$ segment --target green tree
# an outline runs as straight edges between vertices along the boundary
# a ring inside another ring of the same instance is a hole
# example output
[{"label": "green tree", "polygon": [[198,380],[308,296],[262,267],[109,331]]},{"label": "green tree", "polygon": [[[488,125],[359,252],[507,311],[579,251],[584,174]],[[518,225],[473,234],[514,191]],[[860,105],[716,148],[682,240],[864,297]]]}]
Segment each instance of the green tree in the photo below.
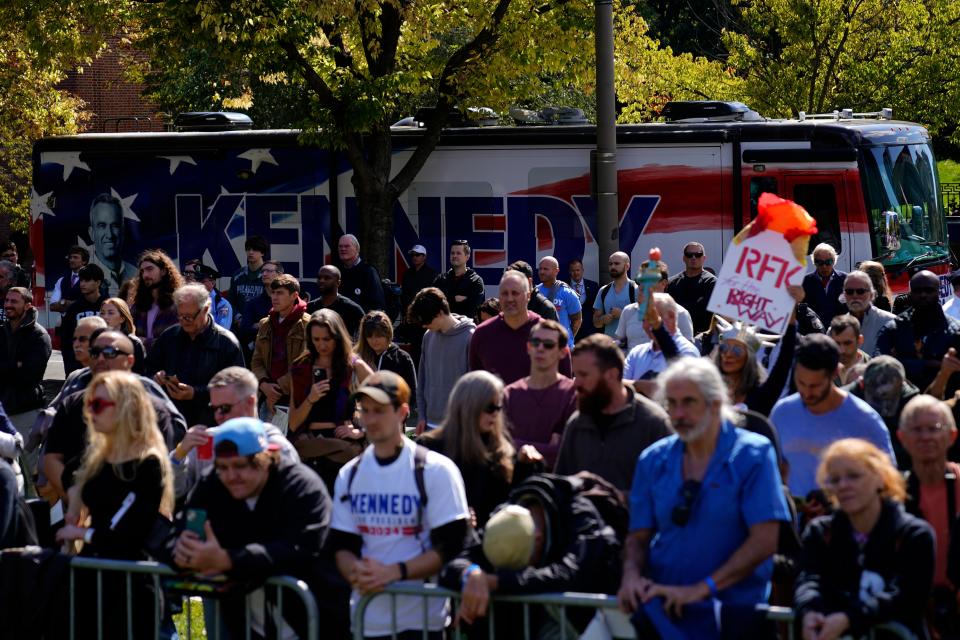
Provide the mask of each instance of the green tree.
[{"label": "green tree", "polygon": [[8,0],[0,5],[0,95],[0,216],[7,217],[13,229],[26,230],[30,220],[30,201],[31,153],[33,141],[43,136],[76,133],[84,118],[81,101],[55,87],[71,69],[82,68],[103,47],[104,37],[98,26],[113,24],[116,16],[111,3],[92,0],[82,7],[51,0]]}]

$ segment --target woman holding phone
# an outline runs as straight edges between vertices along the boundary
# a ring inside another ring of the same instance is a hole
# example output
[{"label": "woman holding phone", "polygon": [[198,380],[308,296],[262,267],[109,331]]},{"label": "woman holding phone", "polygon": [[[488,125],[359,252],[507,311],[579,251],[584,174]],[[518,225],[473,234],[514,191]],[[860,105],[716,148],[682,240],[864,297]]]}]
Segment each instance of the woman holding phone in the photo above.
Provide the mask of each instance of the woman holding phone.
[{"label": "woman holding phone", "polygon": [[363,433],[352,425],[354,408],[350,402],[351,393],[373,370],[354,352],[350,338],[340,315],[329,309],[322,309],[312,314],[305,328],[307,351],[295,360],[291,368],[292,389],[289,422],[290,437],[304,462],[313,467],[331,488],[341,466],[361,452]]},{"label": "woman holding phone", "polygon": [[[160,517],[171,518],[174,502],[173,476],[163,436],[157,426],[156,414],[144,388],[135,375],[127,372],[111,371],[96,376],[87,388],[84,397],[84,420],[87,426],[88,445],[74,485],[69,491],[69,507],[66,517],[67,524],[56,533],[56,540],[61,543],[83,542],[82,556],[129,560],[149,559],[145,549],[149,537]],[[104,600],[122,608],[105,617],[104,637],[126,637],[127,622],[140,630],[134,637],[152,637],[153,616],[140,614],[154,609],[147,582],[139,583],[133,605],[134,613],[122,611],[124,582],[121,574],[103,577]],[[97,607],[93,604],[77,610],[95,612]],[[81,574],[77,579],[90,578],[92,587],[93,573]],[[96,593],[96,589],[81,589],[77,593]]]}]

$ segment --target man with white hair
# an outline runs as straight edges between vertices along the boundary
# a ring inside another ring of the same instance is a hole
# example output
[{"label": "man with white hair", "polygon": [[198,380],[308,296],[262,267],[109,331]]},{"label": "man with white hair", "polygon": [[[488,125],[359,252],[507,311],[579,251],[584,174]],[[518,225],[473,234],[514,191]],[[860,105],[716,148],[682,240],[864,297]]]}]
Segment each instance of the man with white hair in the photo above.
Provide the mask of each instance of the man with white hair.
[{"label": "man with white hair", "polygon": [[696,346],[678,332],[678,305],[670,295],[665,293],[653,293],[653,304],[648,305],[642,326],[651,340],[633,348],[626,357],[624,378],[629,381],[633,381],[636,390],[650,396],[655,387],[648,383],[667,367],[670,362],[678,356],[699,357],[700,353]]},{"label": "man with white hair", "polygon": [[245,366],[239,342],[233,334],[215,323],[210,314],[211,300],[206,288],[200,284],[187,284],[174,291],[173,301],[177,311],[178,324],[168,328],[157,338],[147,357],[146,370],[165,390],[187,420],[187,424],[211,424],[214,414],[208,405],[210,397],[207,385],[216,373],[229,366]]},{"label": "man with white hair", "polygon": [[844,312],[844,305],[839,299],[844,287],[845,280],[847,273],[836,270],[837,253],[833,246],[827,243],[821,243],[816,246],[812,253],[815,266],[815,270],[804,277],[802,284],[805,294],[805,301],[810,309],[816,313],[825,327],[829,326],[832,318]]},{"label": "man with white hair", "polygon": [[555,306],[559,321],[568,332],[568,345],[571,350],[574,345],[574,337],[579,330],[582,320],[582,313],[580,299],[576,292],[565,283],[557,279],[559,272],[559,263],[553,256],[546,256],[540,260],[538,268],[541,284],[537,286],[538,291]]},{"label": "man with white hair", "polygon": [[[527,343],[532,327],[540,321],[542,317],[526,309],[531,287],[523,273],[515,271],[505,271],[499,286],[500,314],[478,326],[472,337],[470,345],[470,370],[485,370],[499,376],[506,385],[527,376],[530,370],[530,359],[527,349]],[[560,363],[560,373],[569,377],[571,373],[569,354]]]},{"label": "man with white hair", "polygon": [[774,447],[765,437],[737,428],[731,416],[726,386],[716,366],[704,359],[684,358],[672,364],[660,377],[660,396],[675,432],[647,448],[639,457],[630,495],[630,533],[626,539],[623,578],[618,597],[624,610],[637,612],[638,637],[647,637],[642,631],[654,627],[665,637],[702,637],[715,634],[714,601],[749,607],[767,601],[780,524],[791,519],[782,490]]},{"label": "man with white hair", "polygon": [[865,354],[872,355],[876,346],[877,336],[886,323],[895,318],[894,314],[878,308],[872,303],[876,297],[876,291],[868,274],[858,270],[849,273],[846,277],[843,284],[843,301],[851,314],[860,322],[860,333],[863,338],[863,342],[860,348]]},{"label": "man with white hair", "polygon": [[379,272],[371,263],[363,261],[360,255],[360,246],[357,237],[352,234],[345,234],[338,240],[338,253],[341,264],[341,272],[340,291],[348,298],[354,301],[366,312],[385,309],[386,303]]}]

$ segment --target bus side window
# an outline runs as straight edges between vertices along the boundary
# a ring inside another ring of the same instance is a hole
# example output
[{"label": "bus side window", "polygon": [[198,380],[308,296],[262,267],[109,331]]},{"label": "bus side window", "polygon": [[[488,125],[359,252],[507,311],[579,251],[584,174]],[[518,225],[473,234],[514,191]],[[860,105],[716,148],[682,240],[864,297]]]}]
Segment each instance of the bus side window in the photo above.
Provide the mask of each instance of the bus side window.
[{"label": "bus side window", "polygon": [[827,183],[816,183],[812,184],[798,184],[794,186],[793,200],[805,208],[810,215],[815,218],[818,233],[811,237],[809,244],[811,250],[818,244],[825,242],[833,246],[838,253],[842,253],[842,246],[836,192],[834,185]]},{"label": "bus side window", "polygon": [[758,202],[761,194],[766,192],[779,195],[777,181],[776,177],[754,177],[750,179],[750,220],[756,219],[758,212]]}]

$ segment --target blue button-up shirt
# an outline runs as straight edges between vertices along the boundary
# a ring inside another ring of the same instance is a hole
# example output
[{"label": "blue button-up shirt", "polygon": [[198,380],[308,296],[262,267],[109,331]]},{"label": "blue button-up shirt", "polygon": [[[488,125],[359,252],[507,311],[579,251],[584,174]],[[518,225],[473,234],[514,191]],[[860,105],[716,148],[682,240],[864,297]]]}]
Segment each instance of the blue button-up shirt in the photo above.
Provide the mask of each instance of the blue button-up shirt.
[{"label": "blue button-up shirt", "polygon": [[[790,516],[784,496],[774,448],[767,438],[735,427],[724,420],[719,433],[717,444],[685,526],[679,526],[671,520],[674,508],[685,503],[682,496],[684,443],[675,435],[660,440],[645,450],[638,461],[630,497],[630,530],[652,529],[654,533],[647,558],[646,576],[658,583],[669,585],[689,585],[698,583],[722,566],[748,537],[750,527],[761,522],[790,520]],[[767,600],[772,572],[772,559],[767,559],[749,576],[720,592],[719,600],[729,603],[755,603]]]}]

